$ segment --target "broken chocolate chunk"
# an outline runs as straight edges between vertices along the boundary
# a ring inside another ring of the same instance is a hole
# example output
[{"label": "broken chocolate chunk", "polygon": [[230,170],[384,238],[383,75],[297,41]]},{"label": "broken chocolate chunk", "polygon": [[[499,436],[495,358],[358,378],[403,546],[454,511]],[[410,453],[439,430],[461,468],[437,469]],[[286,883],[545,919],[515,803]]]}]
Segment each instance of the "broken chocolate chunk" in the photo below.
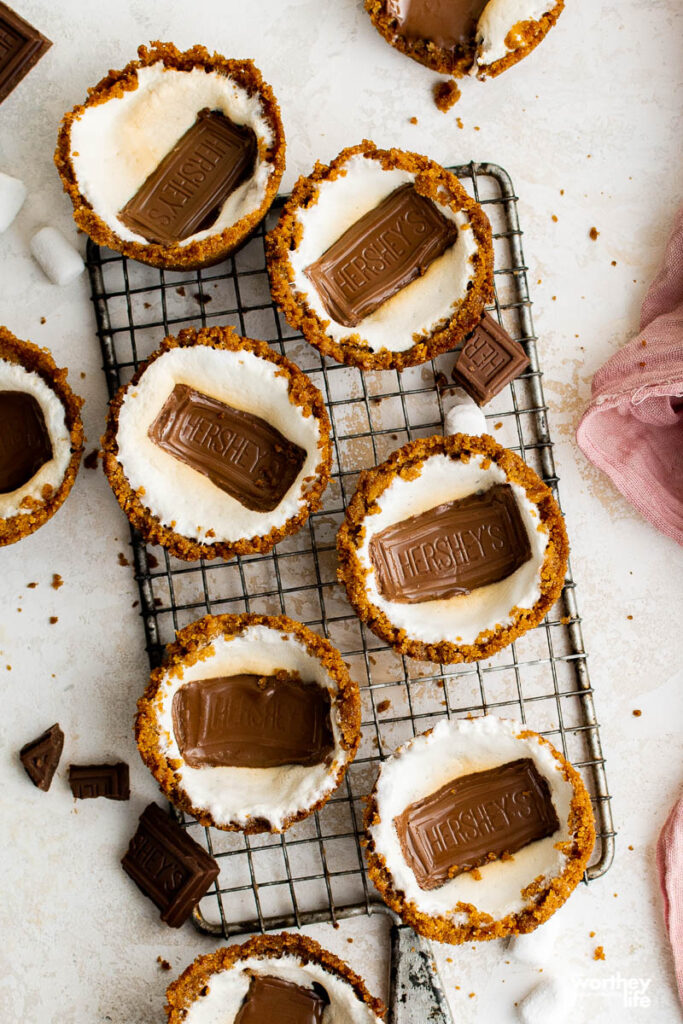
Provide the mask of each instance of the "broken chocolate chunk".
[{"label": "broken chocolate chunk", "polygon": [[78,799],[88,799],[102,797],[114,800],[128,800],[130,796],[129,775],[129,769],[126,763],[119,762],[112,764],[88,765],[78,765],[70,764],[69,769],[69,783],[74,797]]},{"label": "broken chocolate chunk", "polygon": [[267,768],[293,764],[310,766],[324,762],[335,747],[330,722],[330,699],[328,691],[316,683],[306,683],[283,672],[279,676],[262,677],[246,674],[193,681],[182,686],[174,694],[172,706],[173,728],[182,757],[190,767],[223,766]]},{"label": "broken chocolate chunk", "polygon": [[529,366],[529,360],[522,346],[507,333],[489,314],[485,314],[481,322],[465,342],[452,371],[452,378],[463,386],[479,405],[485,405],[506,386]]},{"label": "broken chocolate chunk", "polygon": [[532,759],[522,758],[487,770],[455,778],[430,795],[411,804],[394,821],[403,854],[423,891],[438,888],[451,878],[505,856],[511,855],[533,842],[553,835],[560,827],[547,780],[538,770]]},{"label": "broken chocolate chunk", "polygon": [[257,153],[256,135],[250,127],[236,124],[224,114],[207,108],[199,112],[195,124],[184,134],[120,212],[119,217],[128,228],[152,242],[173,245],[196,233],[207,229],[214,224],[226,199],[252,173]]},{"label": "broken chocolate chunk", "polygon": [[0,1],[0,103],[4,100],[42,57],[52,45],[51,41],[4,3]]},{"label": "broken chocolate chunk", "polygon": [[415,279],[425,274],[433,261],[455,242],[458,232],[457,225],[446,217],[430,199],[418,193],[411,183],[397,189],[345,231],[318,260],[306,267],[305,272],[316,288],[328,313],[340,324],[352,328]]},{"label": "broken chocolate chunk", "polygon": [[149,438],[162,449],[203,475],[250,510],[266,512],[276,508],[296,479],[306,459],[306,451],[286,438],[275,428],[255,414],[236,409],[183,384],[177,384],[148,431]]},{"label": "broken chocolate chunk", "polygon": [[144,811],[140,817],[137,830],[122,861],[123,868],[140,889],[161,911],[161,919],[171,927],[180,927],[190,915],[194,907],[218,877],[220,869],[216,861],[177,824],[153,802]]},{"label": "broken chocolate chunk", "polygon": [[62,753],[64,741],[64,735],[57,722],[36,739],[24,745],[18,754],[25,770],[36,787],[43,791],[48,791],[52,781]]},{"label": "broken chocolate chunk", "polygon": [[387,600],[402,603],[418,603],[463,595],[508,577],[532,556],[529,538],[511,487],[505,484],[497,484],[486,490],[443,504],[390,526],[372,536],[369,547],[370,559],[374,567],[377,590]]}]

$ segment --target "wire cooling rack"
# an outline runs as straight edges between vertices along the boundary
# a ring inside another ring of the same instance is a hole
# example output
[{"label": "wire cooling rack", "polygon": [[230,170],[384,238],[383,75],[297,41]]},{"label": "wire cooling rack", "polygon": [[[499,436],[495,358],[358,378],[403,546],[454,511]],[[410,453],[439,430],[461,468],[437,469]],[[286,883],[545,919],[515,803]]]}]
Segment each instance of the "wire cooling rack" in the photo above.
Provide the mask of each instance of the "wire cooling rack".
[{"label": "wire cooling rack", "polygon": [[[549,738],[581,772],[592,798],[599,836],[585,881],[601,876],[613,860],[614,836],[605,771],[571,569],[560,600],[542,624],[491,658],[471,665],[438,666],[400,656],[360,624],[336,578],[335,536],[361,469],[376,465],[406,441],[439,432],[449,403],[454,352],[405,371],[360,372],[323,357],[288,326],[271,302],[265,263],[264,233],[274,225],[283,202],[279,200],[260,229],[237,254],[214,268],[180,273],[156,270],[88,243],[88,266],[109,391],[112,395],[158,346],[163,336],[190,325],[232,324],[242,335],[265,340],[300,366],[323,392],[333,426],[334,466],[322,507],[295,536],[284,539],[271,554],[188,564],[144,544],[134,531],[132,539],[149,658],[155,666],[176,630],[209,612],[288,614],[328,637],[338,648],[362,690],[362,745],[341,786],[322,810],[280,835],[251,837],[204,828],[190,817],[179,820],[221,865],[220,877],[194,913],[197,927],[212,934],[227,935],[338,920],[386,909],[365,874],[361,841],[363,800],[372,788],[379,763],[402,742],[446,716],[494,714],[517,718]],[[532,466],[557,495],[557,481],[533,326],[514,190],[506,172],[493,164],[471,164],[453,168],[469,192],[484,206],[493,227],[495,259],[495,299],[490,311],[527,350],[531,367],[486,407],[488,432]]]}]

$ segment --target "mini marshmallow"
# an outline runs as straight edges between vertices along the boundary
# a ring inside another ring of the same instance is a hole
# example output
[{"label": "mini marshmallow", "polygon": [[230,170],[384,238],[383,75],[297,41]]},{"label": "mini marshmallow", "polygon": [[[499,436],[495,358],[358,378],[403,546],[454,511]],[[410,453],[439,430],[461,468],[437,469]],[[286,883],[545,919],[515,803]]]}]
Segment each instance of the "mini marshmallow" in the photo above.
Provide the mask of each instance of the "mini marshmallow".
[{"label": "mini marshmallow", "polygon": [[2,233],[11,225],[22,206],[27,196],[27,189],[22,181],[9,175],[0,172],[0,233]]},{"label": "mini marshmallow", "polygon": [[48,278],[54,283],[60,285],[68,284],[81,274],[84,269],[84,262],[78,251],[64,237],[56,228],[48,226],[39,230],[31,239],[30,246],[32,254],[41,267]]},{"label": "mini marshmallow", "polygon": [[550,975],[531,990],[529,994],[519,1003],[518,1012],[522,1024],[547,1024],[551,1019],[554,1024],[565,1024],[569,1017],[576,1001],[576,991],[566,978]]},{"label": "mini marshmallow", "polygon": [[453,393],[453,402],[444,417],[444,436],[459,433],[479,436],[486,432],[486,419],[482,410],[466,391],[461,388],[454,388]]}]

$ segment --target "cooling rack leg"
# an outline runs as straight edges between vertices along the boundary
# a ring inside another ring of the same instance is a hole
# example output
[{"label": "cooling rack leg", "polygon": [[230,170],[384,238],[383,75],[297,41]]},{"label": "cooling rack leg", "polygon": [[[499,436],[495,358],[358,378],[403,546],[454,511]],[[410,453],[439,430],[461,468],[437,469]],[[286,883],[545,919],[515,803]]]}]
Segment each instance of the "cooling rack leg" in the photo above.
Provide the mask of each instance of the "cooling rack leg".
[{"label": "cooling rack leg", "polygon": [[393,924],[391,932],[390,1020],[391,1024],[452,1024],[452,1016],[428,944],[408,926]]}]

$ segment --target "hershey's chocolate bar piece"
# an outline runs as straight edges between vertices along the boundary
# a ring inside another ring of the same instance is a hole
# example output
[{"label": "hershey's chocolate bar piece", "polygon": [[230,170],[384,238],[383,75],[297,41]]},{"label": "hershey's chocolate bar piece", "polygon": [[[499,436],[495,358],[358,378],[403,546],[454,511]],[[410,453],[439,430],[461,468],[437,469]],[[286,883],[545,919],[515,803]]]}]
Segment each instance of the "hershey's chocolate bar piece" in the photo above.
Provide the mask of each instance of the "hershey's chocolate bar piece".
[{"label": "hershey's chocolate bar piece", "polygon": [[529,538],[511,487],[506,484],[497,484],[486,490],[441,505],[388,527],[371,538],[369,549],[378,591],[387,600],[402,603],[418,603],[461,595],[508,577],[532,556]]},{"label": "hershey's chocolate bar piece", "polygon": [[475,36],[478,19],[489,0],[386,0],[387,14],[396,19],[398,32],[406,38],[427,40],[432,42],[441,49],[454,50],[458,47],[471,45]]},{"label": "hershey's chocolate bar piece", "polygon": [[414,872],[420,889],[429,890],[440,887],[451,878],[501,857],[513,854],[534,841],[553,835],[560,827],[547,780],[537,769],[532,759],[522,758],[487,770],[459,777],[447,783],[434,793],[410,805],[394,821],[404,857]]},{"label": "hershey's chocolate bar piece", "polygon": [[114,800],[128,800],[130,796],[129,775],[129,766],[125,763],[120,762],[112,764],[88,765],[69,765],[69,783],[74,797],[78,799],[86,799],[102,797]]},{"label": "hershey's chocolate bar piece", "polygon": [[182,384],[177,384],[148,431],[151,440],[170,454],[205,476],[248,509],[261,512],[272,511],[281,501],[295,480],[306,459],[306,451],[289,440],[263,419],[251,413],[238,410]]},{"label": "hershey's chocolate bar piece", "polygon": [[475,330],[465,342],[452,371],[452,378],[462,385],[480,406],[486,404],[506,386],[529,366],[529,360],[522,346],[515,340],[487,312]]},{"label": "hershey's chocolate bar piece", "polygon": [[251,128],[236,124],[224,114],[207,108],[199,112],[195,124],[184,134],[120,212],[119,217],[127,227],[152,242],[173,245],[194,234],[210,227],[215,221],[225,200],[252,173],[257,151],[256,136]]},{"label": "hershey's chocolate bar piece", "polygon": [[278,977],[258,974],[253,974],[247,994],[234,1020],[234,1024],[264,1024],[267,1020],[273,1024],[322,1024],[324,1011],[331,1001],[322,984],[314,983],[313,987],[305,987]]},{"label": "hershey's chocolate bar piece", "polygon": [[42,791],[48,791],[50,787],[63,750],[64,736],[59,724],[55,724],[34,740],[24,745],[19,753],[22,764],[33,784]]},{"label": "hershey's chocolate bar piece", "polygon": [[217,878],[220,870],[216,861],[177,824],[168,817],[156,804],[152,803],[141,814],[137,830],[122,861],[123,868],[141,890],[161,911],[161,919],[171,927],[180,927],[189,916],[195,906]]},{"label": "hershey's chocolate bar piece", "polygon": [[52,45],[51,41],[4,3],[0,1],[0,103],[8,96]]},{"label": "hershey's chocolate bar piece", "polygon": [[25,485],[52,456],[52,446],[41,406],[35,397],[29,392],[5,390],[0,392],[0,493],[9,493]]},{"label": "hershey's chocolate bar piece", "polygon": [[335,747],[330,722],[330,698],[327,690],[315,683],[306,683],[283,672],[269,677],[247,674],[199,680],[184,684],[174,694],[172,706],[173,727],[180,751],[186,763],[193,768],[208,765],[264,768],[295,764],[309,766],[322,763]]},{"label": "hershey's chocolate bar piece", "polygon": [[411,183],[397,189],[345,231],[319,259],[305,268],[305,273],[315,286],[327,311],[335,321],[348,327],[354,327],[400,290],[425,273],[432,262],[454,243],[458,232],[457,226],[443,215],[431,200],[419,194]]}]

